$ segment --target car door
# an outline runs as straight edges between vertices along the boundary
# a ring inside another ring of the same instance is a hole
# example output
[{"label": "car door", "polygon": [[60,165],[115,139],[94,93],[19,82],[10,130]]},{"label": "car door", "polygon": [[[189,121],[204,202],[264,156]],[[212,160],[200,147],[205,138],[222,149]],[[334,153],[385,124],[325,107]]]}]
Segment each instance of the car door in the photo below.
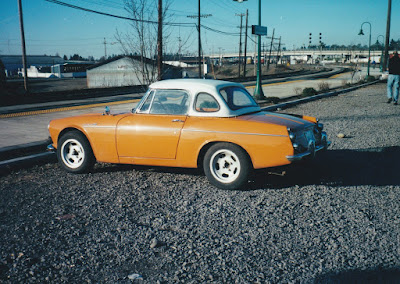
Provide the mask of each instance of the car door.
[{"label": "car door", "polygon": [[120,120],[117,127],[116,140],[117,138],[117,148],[119,157],[140,158],[169,159],[175,159],[178,144],[182,129],[186,120],[186,116],[188,109],[189,97],[186,92],[179,90],[152,90],[147,96],[137,111],[133,114]]}]

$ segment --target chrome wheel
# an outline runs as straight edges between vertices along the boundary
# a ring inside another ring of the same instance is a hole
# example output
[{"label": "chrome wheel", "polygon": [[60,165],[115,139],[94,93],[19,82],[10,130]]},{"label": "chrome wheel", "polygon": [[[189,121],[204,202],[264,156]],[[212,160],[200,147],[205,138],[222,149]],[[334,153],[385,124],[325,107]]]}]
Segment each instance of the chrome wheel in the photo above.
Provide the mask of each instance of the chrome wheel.
[{"label": "chrome wheel", "polygon": [[70,168],[75,169],[79,167],[83,164],[85,157],[85,152],[83,147],[81,143],[75,139],[68,139],[62,144],[61,149],[61,156],[62,160],[66,166]]}]

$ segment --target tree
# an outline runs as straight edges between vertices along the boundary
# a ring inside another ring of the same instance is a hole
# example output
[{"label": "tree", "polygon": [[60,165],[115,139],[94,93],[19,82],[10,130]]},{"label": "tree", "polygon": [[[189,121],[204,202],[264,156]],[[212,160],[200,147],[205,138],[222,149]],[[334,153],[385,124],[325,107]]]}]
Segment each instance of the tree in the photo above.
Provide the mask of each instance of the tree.
[{"label": "tree", "polygon": [[84,60],[80,55],[76,54],[75,53],[72,57],[71,55],[69,60]]},{"label": "tree", "polygon": [[396,40],[391,39],[389,46],[389,49],[392,50],[398,50],[400,46],[400,40],[394,41]]},{"label": "tree", "polygon": [[[131,30],[125,34],[122,34],[117,31],[115,37],[119,43],[125,55],[138,54],[140,58],[140,67],[136,72],[143,76],[137,76],[137,77],[142,85],[148,85],[157,80],[157,67],[155,59],[157,58],[157,41],[158,31],[157,26],[158,20],[157,16],[158,14],[157,7],[154,0],[124,0],[124,7],[129,16],[137,20],[130,22]],[[162,15],[163,21],[166,22],[170,17],[167,12],[171,2],[171,0],[165,0],[163,6],[164,4]],[[167,42],[164,39],[168,37],[168,29],[164,29],[163,42]]]}]

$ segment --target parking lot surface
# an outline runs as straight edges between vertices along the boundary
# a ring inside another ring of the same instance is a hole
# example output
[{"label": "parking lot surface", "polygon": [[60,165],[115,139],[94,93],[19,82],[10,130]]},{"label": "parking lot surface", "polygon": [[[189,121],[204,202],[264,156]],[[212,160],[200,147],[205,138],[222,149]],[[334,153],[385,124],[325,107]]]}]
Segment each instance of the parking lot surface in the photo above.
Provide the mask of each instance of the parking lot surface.
[{"label": "parking lot surface", "polygon": [[377,84],[348,93],[301,105],[282,111],[317,116],[324,125],[332,144],[330,149],[311,163],[299,164],[284,168],[257,172],[244,191],[226,191],[210,186],[202,172],[196,170],[98,164],[91,173],[79,175],[66,174],[57,164],[50,163],[16,171],[0,178],[0,281],[7,283],[49,282],[56,283],[96,282],[105,283],[130,283],[135,279],[145,283],[332,283],[354,282],[365,283],[396,283],[400,277],[400,135],[400,107],[386,103],[386,84]]}]

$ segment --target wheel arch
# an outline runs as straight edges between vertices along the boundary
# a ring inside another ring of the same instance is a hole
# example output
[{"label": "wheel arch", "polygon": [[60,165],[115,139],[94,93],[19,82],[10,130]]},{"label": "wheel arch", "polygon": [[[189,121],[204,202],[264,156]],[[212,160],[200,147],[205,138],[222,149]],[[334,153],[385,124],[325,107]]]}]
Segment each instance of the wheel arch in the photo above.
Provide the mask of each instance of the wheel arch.
[{"label": "wheel arch", "polygon": [[93,147],[85,132],[75,127],[68,127],[64,129],[59,133],[57,140],[57,147],[59,147],[59,141],[63,135],[64,135],[69,132],[75,131],[83,135],[83,137],[87,140],[92,150],[94,156],[95,154],[93,150]]}]

